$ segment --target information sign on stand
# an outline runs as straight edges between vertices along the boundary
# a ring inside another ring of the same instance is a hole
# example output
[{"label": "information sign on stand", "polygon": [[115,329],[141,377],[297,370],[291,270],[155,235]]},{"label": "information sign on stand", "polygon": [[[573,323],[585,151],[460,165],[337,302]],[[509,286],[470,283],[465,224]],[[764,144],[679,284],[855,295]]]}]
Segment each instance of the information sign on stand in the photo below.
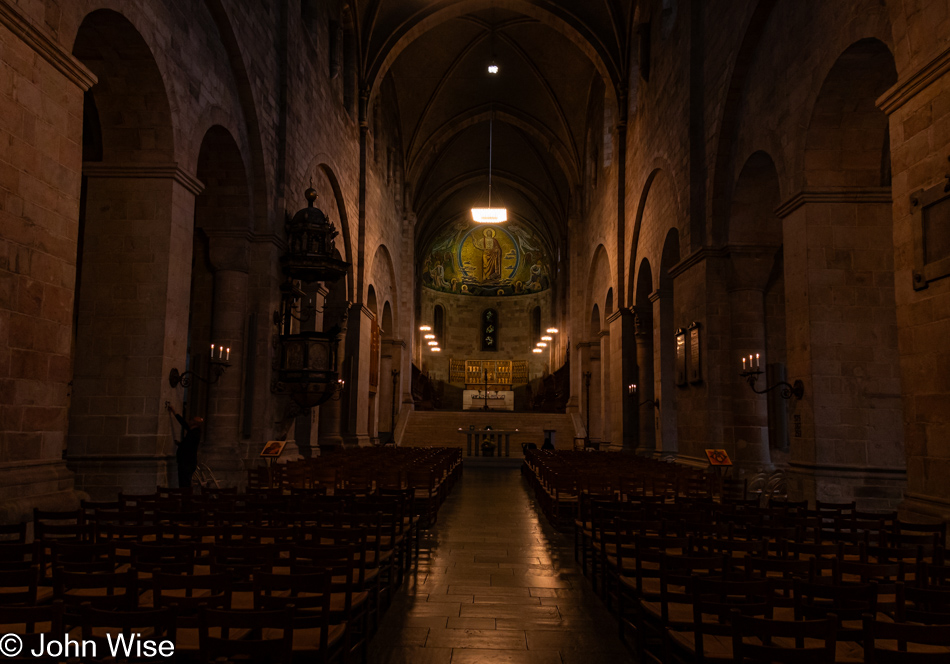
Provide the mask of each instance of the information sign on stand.
[{"label": "information sign on stand", "polygon": [[726,450],[724,449],[715,449],[707,448],[705,452],[711,466],[733,466],[732,462]]}]

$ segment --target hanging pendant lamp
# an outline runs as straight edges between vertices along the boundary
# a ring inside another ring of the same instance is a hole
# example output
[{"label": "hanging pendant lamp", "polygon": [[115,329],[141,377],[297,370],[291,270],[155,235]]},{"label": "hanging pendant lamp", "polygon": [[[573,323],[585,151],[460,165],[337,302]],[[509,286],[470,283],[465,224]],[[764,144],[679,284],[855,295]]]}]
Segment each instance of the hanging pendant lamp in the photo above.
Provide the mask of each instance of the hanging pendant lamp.
[{"label": "hanging pendant lamp", "polygon": [[[477,207],[471,209],[473,221],[477,223],[493,224],[507,222],[507,209],[503,207],[496,208],[492,207],[492,167],[493,145],[493,122],[494,116],[493,100],[490,104],[489,145],[488,188],[488,207]],[[497,74],[498,68],[494,58],[494,25],[492,24],[491,43],[492,58],[488,70],[489,74]]]}]

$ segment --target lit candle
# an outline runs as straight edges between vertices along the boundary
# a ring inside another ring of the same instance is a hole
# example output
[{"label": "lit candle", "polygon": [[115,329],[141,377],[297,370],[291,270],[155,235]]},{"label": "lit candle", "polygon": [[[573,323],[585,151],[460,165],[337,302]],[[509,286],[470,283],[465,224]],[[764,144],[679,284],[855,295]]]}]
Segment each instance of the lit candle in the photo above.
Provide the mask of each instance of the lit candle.
[{"label": "lit candle", "polygon": [[756,370],[759,370],[760,363],[759,362],[759,354],[756,354],[755,359],[756,357]]},{"label": "lit candle", "polygon": [[230,350],[229,346],[226,351],[226,361],[229,361]]},{"label": "lit candle", "polygon": [[211,356],[213,360],[213,355],[215,347],[215,344],[212,343],[211,346]]},{"label": "lit candle", "polygon": [[744,357],[742,358],[742,362],[743,372],[747,371],[746,370],[746,358]]}]

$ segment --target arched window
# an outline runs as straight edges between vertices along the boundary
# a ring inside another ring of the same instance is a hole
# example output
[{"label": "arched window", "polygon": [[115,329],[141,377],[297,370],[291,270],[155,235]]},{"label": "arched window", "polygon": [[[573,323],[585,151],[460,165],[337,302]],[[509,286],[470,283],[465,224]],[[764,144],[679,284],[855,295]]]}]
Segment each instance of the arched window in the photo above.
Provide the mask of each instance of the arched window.
[{"label": "arched window", "polygon": [[481,339],[481,345],[482,351],[497,351],[499,344],[498,336],[499,324],[498,316],[496,310],[492,309],[485,309],[482,314]]},{"label": "arched window", "polygon": [[537,340],[541,335],[541,306],[537,306],[532,310],[531,319],[531,328],[532,342]]}]

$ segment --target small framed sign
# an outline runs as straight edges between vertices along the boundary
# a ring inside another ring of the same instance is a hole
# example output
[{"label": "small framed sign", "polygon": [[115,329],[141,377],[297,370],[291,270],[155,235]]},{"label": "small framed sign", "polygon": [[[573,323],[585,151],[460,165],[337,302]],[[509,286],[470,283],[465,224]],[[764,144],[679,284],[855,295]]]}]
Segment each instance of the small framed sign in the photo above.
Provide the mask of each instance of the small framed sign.
[{"label": "small framed sign", "polygon": [[268,441],[260,453],[260,457],[267,458],[278,458],[282,453],[288,441],[281,441],[277,440],[275,441]]},{"label": "small framed sign", "polygon": [[913,288],[917,290],[928,288],[930,282],[943,278],[950,275],[950,185],[942,183],[925,190],[918,190],[911,195],[911,210],[914,241],[914,255]]},{"label": "small framed sign", "polygon": [[732,462],[726,450],[724,449],[714,449],[708,448],[704,450],[711,466],[733,466]]},{"label": "small framed sign", "polygon": [[683,328],[679,328],[675,334],[675,384],[678,386],[687,385],[686,360],[686,332]]},{"label": "small framed sign", "polygon": [[697,383],[702,381],[701,364],[700,325],[698,322],[693,322],[687,327],[689,338],[689,352],[688,377],[690,383]]}]

